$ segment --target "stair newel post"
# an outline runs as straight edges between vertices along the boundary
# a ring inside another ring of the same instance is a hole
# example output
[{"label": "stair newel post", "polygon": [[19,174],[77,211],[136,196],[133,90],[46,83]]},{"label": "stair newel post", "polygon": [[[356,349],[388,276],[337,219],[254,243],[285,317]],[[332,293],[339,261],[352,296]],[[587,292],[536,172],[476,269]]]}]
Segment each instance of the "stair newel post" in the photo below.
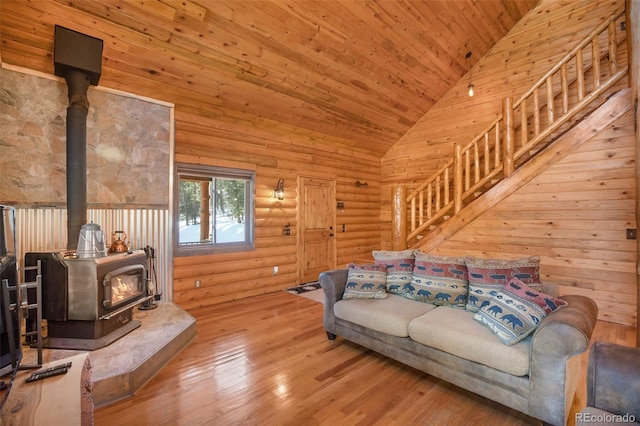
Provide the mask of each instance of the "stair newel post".
[{"label": "stair newel post", "polygon": [[392,244],[393,250],[403,250],[408,247],[407,234],[407,202],[406,187],[402,185],[399,185],[392,189],[393,193],[392,195],[393,205],[392,209],[393,213],[392,218]]},{"label": "stair newel post", "polygon": [[463,182],[463,168],[462,153],[460,144],[455,143],[454,146],[454,165],[453,163],[454,171],[454,214],[458,214],[462,208]]},{"label": "stair newel post", "polygon": [[512,101],[510,97],[506,97],[503,101],[503,113],[505,129],[505,140],[503,146],[503,172],[504,178],[509,178],[515,169],[514,159],[515,147],[514,121],[513,116]]}]

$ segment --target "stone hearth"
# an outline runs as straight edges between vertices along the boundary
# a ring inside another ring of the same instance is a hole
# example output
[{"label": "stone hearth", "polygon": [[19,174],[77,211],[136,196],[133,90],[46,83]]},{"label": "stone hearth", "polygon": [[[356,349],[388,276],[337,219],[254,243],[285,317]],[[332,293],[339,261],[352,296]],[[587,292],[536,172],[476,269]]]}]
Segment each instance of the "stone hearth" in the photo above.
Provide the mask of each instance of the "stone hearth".
[{"label": "stone hearth", "polygon": [[[136,307],[133,312],[133,319],[141,322],[141,326],[104,348],[88,352],[92,367],[93,391],[92,395],[96,408],[102,407],[134,395],[145,384],[196,337],[196,323],[193,317],[171,302],[159,302],[157,309],[147,310],[140,310]],[[43,364],[86,352],[76,350],[43,349]],[[23,357],[21,365],[34,365],[37,361],[37,349],[23,346]]]}]

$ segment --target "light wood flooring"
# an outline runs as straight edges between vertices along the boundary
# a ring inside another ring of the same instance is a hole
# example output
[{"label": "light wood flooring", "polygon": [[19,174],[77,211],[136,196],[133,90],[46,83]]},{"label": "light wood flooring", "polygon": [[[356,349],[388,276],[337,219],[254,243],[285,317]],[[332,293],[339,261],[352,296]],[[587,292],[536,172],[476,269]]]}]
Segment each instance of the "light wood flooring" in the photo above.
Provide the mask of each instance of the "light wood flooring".
[{"label": "light wood flooring", "polygon": [[[322,327],[322,303],[294,295],[282,291],[190,311],[197,321],[198,337],[132,398],[95,411],[95,426],[128,425],[408,425],[539,425],[538,421],[341,339],[329,342]],[[599,321],[593,338],[635,347],[635,328]],[[568,424],[574,424],[574,411],[579,411],[586,403],[585,378],[582,378]],[[586,356],[582,363],[586,369]]]}]

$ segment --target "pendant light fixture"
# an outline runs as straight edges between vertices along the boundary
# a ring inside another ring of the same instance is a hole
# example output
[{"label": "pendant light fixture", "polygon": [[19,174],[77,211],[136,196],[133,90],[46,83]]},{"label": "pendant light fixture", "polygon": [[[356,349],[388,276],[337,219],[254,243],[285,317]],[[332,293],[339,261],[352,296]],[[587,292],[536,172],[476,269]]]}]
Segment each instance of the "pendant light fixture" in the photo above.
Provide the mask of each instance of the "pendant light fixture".
[{"label": "pendant light fixture", "polygon": [[472,51],[468,51],[465,57],[469,63],[469,75],[468,92],[468,96],[471,97],[474,95],[474,87],[472,83],[471,63],[470,59],[472,55]]}]

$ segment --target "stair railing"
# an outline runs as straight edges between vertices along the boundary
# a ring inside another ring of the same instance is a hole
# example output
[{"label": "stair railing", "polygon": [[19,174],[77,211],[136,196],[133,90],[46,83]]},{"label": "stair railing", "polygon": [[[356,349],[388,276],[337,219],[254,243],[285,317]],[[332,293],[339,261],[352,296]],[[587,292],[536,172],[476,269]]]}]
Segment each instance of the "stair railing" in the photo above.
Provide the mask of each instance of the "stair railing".
[{"label": "stair railing", "polygon": [[[510,120],[515,124],[507,128],[505,144],[510,145],[504,149],[513,153],[513,161],[505,167],[505,178],[511,175],[516,160],[520,158],[577,114],[582,109],[615,84],[627,71],[626,67],[619,69],[617,48],[619,44],[615,21],[625,13],[623,8],[590,33],[512,105],[510,98],[505,98],[504,115],[510,114],[511,118],[504,117],[506,122]],[[602,60],[607,62],[608,70],[601,69]],[[519,127],[520,132],[516,135],[513,130]],[[532,112],[528,113],[529,105],[533,105]]]},{"label": "stair railing", "polygon": [[[405,234],[406,223],[398,224],[403,230],[393,229],[393,248],[405,248],[432,226],[457,213],[481,192],[501,178],[508,178],[516,169],[517,161],[533,150],[593,101],[610,88],[627,73],[627,67],[620,67],[618,61],[618,46],[625,39],[618,40],[616,22],[624,13],[623,7],[593,30],[515,102],[509,97],[503,99],[503,112],[464,147],[455,143],[453,156],[431,176],[404,198],[393,203],[395,208],[409,210],[409,230],[405,239],[396,236]],[[404,217],[403,213],[394,212],[394,216]],[[394,191],[399,195],[405,192]],[[606,70],[601,66],[604,61]]]}]

